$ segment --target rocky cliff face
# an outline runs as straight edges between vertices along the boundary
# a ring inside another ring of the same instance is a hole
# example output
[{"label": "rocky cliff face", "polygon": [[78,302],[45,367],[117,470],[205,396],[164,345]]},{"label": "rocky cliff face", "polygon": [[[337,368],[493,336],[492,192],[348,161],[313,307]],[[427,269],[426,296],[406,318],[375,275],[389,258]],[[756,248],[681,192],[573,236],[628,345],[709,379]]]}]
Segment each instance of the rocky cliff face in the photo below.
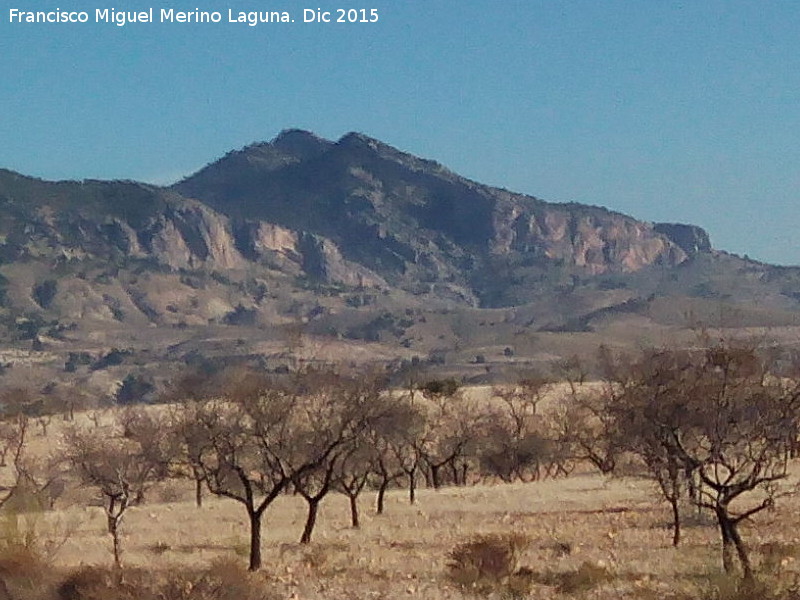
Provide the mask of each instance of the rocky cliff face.
[{"label": "rocky cliff face", "polygon": [[[262,221],[251,222],[235,227],[230,218],[201,203],[158,188],[127,182],[72,182],[52,183],[31,179],[5,171],[0,178],[0,262],[41,260],[56,261],[103,261],[111,265],[133,260],[146,261],[177,271],[199,270],[225,272],[246,270],[254,263],[275,266],[280,271],[296,275],[304,273],[315,279],[352,285],[381,285],[383,279],[359,265],[346,261],[336,245],[329,240]],[[132,207],[119,206],[117,202],[131,202]]]}]

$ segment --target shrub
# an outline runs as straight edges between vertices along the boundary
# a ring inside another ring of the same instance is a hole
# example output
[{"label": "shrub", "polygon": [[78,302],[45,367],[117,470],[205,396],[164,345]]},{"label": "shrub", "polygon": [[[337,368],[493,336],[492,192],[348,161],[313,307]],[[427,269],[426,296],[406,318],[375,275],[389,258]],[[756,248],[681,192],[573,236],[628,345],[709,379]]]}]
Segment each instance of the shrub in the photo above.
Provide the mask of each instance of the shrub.
[{"label": "shrub", "polygon": [[465,590],[469,590],[481,594],[496,592],[512,593],[516,595],[526,593],[524,583],[527,579],[519,568],[520,555],[529,546],[529,538],[518,534],[495,534],[476,537],[453,548],[449,553],[448,576],[450,582]]},{"label": "shrub", "polygon": [[27,598],[34,597],[46,589],[52,582],[52,574],[46,563],[39,554],[30,548],[20,545],[7,545],[0,550],[0,598]]},{"label": "shrub", "polygon": [[581,565],[574,570],[549,573],[540,579],[540,582],[557,588],[560,593],[573,594],[593,589],[614,579],[614,573],[601,561],[596,562],[584,561]]},{"label": "shrub", "polygon": [[728,574],[718,574],[700,584],[694,597],[698,600],[794,600],[797,596],[782,586],[775,580],[767,580],[759,579],[746,582],[737,576]]},{"label": "shrub", "polygon": [[32,290],[32,297],[43,309],[47,309],[51,304],[57,292],[57,281],[50,279],[42,282],[34,286]]},{"label": "shrub", "polygon": [[201,571],[165,572],[161,573],[137,569],[121,569],[94,567],[85,567],[68,576],[57,588],[57,599],[62,600],[276,600],[277,596],[256,575],[249,573],[236,561],[220,560]]}]

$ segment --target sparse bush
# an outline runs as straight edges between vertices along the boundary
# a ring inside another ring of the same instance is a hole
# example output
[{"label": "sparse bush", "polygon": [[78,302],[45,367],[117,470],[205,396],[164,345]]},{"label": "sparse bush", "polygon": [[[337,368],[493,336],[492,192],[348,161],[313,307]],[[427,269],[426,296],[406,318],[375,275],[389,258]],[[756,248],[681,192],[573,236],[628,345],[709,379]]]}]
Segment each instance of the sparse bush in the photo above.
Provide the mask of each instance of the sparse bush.
[{"label": "sparse bush", "polygon": [[548,586],[554,587],[560,592],[566,594],[573,594],[588,591],[613,580],[615,576],[612,570],[602,561],[585,561],[574,570],[564,571],[551,571],[533,576],[537,582]]},{"label": "sparse bush", "polygon": [[570,542],[566,542],[558,540],[553,540],[553,541],[545,545],[543,549],[549,550],[553,557],[558,558],[571,555],[573,551],[573,544]]},{"label": "sparse bush", "polygon": [[750,580],[745,580],[732,574],[722,573],[707,576],[697,587],[695,593],[691,595],[692,600],[796,600],[800,595],[800,585],[795,577],[784,576],[776,573],[765,574]]},{"label": "sparse bush", "polygon": [[800,547],[797,543],[785,542],[769,542],[760,545],[758,549],[758,553],[760,560],[759,570],[763,573],[777,573],[790,563],[794,562],[800,552]]},{"label": "sparse bush", "polygon": [[419,389],[428,397],[451,397],[457,392],[460,386],[456,380],[452,378],[438,380],[432,380],[425,383]]},{"label": "sparse bush", "polygon": [[196,576],[185,575],[171,579],[161,588],[159,598],[166,600],[275,600],[278,596],[269,590],[259,578],[246,570],[238,561],[221,559],[214,562],[203,572]]},{"label": "sparse bush", "polygon": [[34,286],[32,290],[32,297],[43,309],[47,309],[51,304],[57,292],[57,281],[50,279],[48,279]]},{"label": "sparse bush", "polygon": [[448,572],[448,580],[460,588],[480,594],[488,594],[494,592],[500,592],[518,594],[527,593],[519,589],[527,578],[519,568],[520,556],[530,543],[528,538],[519,534],[496,534],[479,536],[457,546],[449,553]]},{"label": "sparse bush", "polygon": [[175,503],[183,501],[187,496],[187,494],[180,482],[173,480],[168,480],[156,489],[155,498],[158,503]]},{"label": "sparse bush", "polygon": [[21,545],[8,545],[0,549],[0,598],[6,599],[29,598],[34,598],[53,583],[52,571],[47,566],[41,556],[34,550]]},{"label": "sparse bush", "polygon": [[147,548],[152,553],[156,555],[161,555],[167,552],[173,548],[167,543],[163,541],[158,541]]},{"label": "sparse bush", "polygon": [[91,365],[90,370],[95,371],[105,369],[109,367],[121,365],[126,357],[133,353],[129,350],[122,350],[115,348],[113,348],[106,354],[100,357]]},{"label": "sparse bush", "polygon": [[116,393],[115,398],[118,404],[123,405],[128,405],[148,402],[155,389],[155,385],[151,377],[147,375],[130,373],[126,376]]},{"label": "sparse bush", "polygon": [[278,596],[268,588],[261,579],[250,574],[234,561],[221,560],[213,563],[207,568],[199,571],[169,572],[150,571],[142,569],[115,569],[96,567],[84,567],[70,575],[57,586],[57,599],[62,600],[275,600]]},{"label": "sparse bush", "polygon": [[10,554],[15,556],[21,553],[37,557],[46,562],[52,560],[74,533],[78,525],[76,519],[68,519],[60,514],[46,520],[44,515],[46,508],[41,497],[33,490],[26,486],[18,486],[13,495],[0,509],[0,555]]}]

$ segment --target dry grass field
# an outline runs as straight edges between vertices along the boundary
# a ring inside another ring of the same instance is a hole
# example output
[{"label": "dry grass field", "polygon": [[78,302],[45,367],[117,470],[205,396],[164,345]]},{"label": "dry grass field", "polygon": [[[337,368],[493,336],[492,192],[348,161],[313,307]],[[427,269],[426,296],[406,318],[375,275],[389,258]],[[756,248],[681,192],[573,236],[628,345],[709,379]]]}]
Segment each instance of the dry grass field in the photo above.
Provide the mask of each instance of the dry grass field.
[{"label": "dry grass field", "polygon": [[[241,504],[206,494],[202,508],[195,507],[192,480],[170,480],[152,485],[142,503],[127,510],[122,525],[122,560],[125,568],[165,581],[182,582],[181,575],[210,569],[222,573],[216,592],[200,595],[199,585],[179,583],[177,591],[140,596],[135,590],[125,595],[57,591],[54,582],[95,566],[107,573],[113,569],[112,546],[100,497],[90,489],[69,487],[52,510],[28,512],[6,508],[0,511],[0,579],[18,567],[8,545],[25,545],[42,555],[43,564],[34,566],[23,593],[0,591],[0,600],[150,600],[288,600],[520,598],[587,599],[758,600],[800,598],[793,591],[769,596],[766,590],[739,591],[722,573],[719,534],[714,519],[686,504],[681,546],[672,547],[671,512],[652,481],[633,477],[601,475],[587,467],[579,467],[568,477],[528,483],[496,483],[418,490],[417,501],[411,506],[404,488],[388,492],[385,515],[375,515],[375,493],[366,490],[360,498],[361,529],[351,529],[347,497],[332,493],[323,501],[312,544],[299,545],[307,508],[301,497],[284,494],[266,511],[263,530],[263,568],[254,575],[246,574],[249,534],[247,515]],[[800,577],[800,495],[783,499],[742,526],[758,574],[771,590],[793,589]],[[495,564],[506,556],[487,553],[480,569],[454,569],[455,548],[476,540],[508,542],[516,551],[507,566]],[[55,416],[45,432],[32,420],[27,450],[33,456],[57,455],[65,421]],[[110,412],[76,414],[76,423],[100,434],[112,418]],[[487,399],[491,388],[473,388],[465,392],[475,400]],[[547,409],[563,390],[555,386],[539,407]],[[235,587],[235,581],[250,581],[257,593]],[[52,582],[45,592],[32,591],[39,580]],[[800,468],[795,469],[793,481],[800,479]],[[489,578],[475,576],[485,569]]]},{"label": "dry grass field", "polygon": [[[518,565],[531,579],[522,598],[714,598],[709,586],[721,576],[718,535],[713,522],[687,510],[687,526],[683,542],[677,550],[670,545],[669,512],[649,482],[626,478],[609,478],[591,473],[576,473],[568,478],[524,484],[488,485],[420,491],[416,505],[409,505],[402,489],[389,494],[386,514],[377,516],[372,508],[373,494],[363,494],[361,501],[363,516],[361,530],[350,529],[347,498],[334,494],[324,501],[314,542],[304,547],[297,543],[305,516],[303,499],[290,496],[280,498],[267,514],[264,530],[264,569],[257,575],[279,598],[314,599],[421,598],[437,600],[474,597],[479,591],[460,588],[448,573],[449,554],[455,546],[482,534],[523,535],[528,544],[518,556]],[[124,519],[124,564],[166,574],[232,560],[246,566],[248,529],[244,510],[233,501],[209,497],[202,508],[194,507],[190,482],[171,481],[152,489],[143,505],[131,509]],[[51,558],[55,568],[66,572],[84,565],[111,565],[110,541],[102,508],[85,505],[72,497],[73,504],[48,513],[19,517],[19,532],[36,531],[37,545],[46,549],[48,539],[64,543]],[[783,570],[787,580],[794,575],[794,552],[799,549],[797,502],[789,499],[745,528],[746,539],[758,559],[772,570]]]}]

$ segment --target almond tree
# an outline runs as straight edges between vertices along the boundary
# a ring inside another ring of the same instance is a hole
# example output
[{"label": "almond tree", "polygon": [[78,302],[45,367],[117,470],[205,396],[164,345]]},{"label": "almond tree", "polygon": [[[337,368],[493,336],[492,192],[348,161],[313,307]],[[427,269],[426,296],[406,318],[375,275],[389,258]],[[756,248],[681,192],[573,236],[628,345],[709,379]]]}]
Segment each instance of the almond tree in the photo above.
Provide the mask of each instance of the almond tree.
[{"label": "almond tree", "polygon": [[700,352],[667,356],[644,356],[617,411],[618,421],[628,425],[624,430],[636,436],[633,447],[639,447],[642,455],[655,454],[661,471],[679,466],[679,471],[694,473],[703,485],[698,497],[699,505],[715,514],[722,539],[722,558],[725,572],[733,571],[735,553],[745,580],[752,580],[753,572],[748,551],[739,531],[741,522],[772,506],[777,498],[794,490],[780,485],[787,477],[788,464],[800,422],[800,384],[795,380],[775,376],[769,372],[770,364],[761,357],[755,347],[740,344],[720,343]]},{"label": "almond tree", "polygon": [[159,453],[164,444],[159,438],[165,434],[165,430],[148,430],[146,435],[137,436],[130,433],[126,436],[117,422],[112,428],[100,432],[76,428],[69,429],[64,436],[65,453],[73,469],[85,484],[96,487],[105,500],[104,508],[107,519],[107,528],[113,542],[114,565],[121,566],[121,550],[120,529],[123,518],[128,508],[141,501],[147,488],[166,474],[171,457]]},{"label": "almond tree", "polygon": [[616,405],[625,387],[625,372],[621,367],[622,363],[616,362],[606,348],[601,347],[597,358],[603,373],[599,384],[589,384],[585,382],[586,375],[578,358],[573,358],[559,366],[562,374],[567,378],[568,394],[554,411],[551,420],[557,444],[569,449],[570,457],[578,461],[585,461],[593,465],[603,474],[609,474],[615,469],[618,457],[621,451],[620,440],[612,408]]},{"label": "almond tree", "polygon": [[360,528],[360,522],[358,506],[358,498],[368,482],[369,475],[373,472],[373,460],[375,456],[375,449],[368,444],[367,439],[353,445],[345,452],[337,463],[334,475],[334,486],[337,491],[347,497],[349,501],[351,524],[352,528],[356,529]]},{"label": "almond tree", "polygon": [[[415,424],[419,415],[413,404],[412,396],[404,396],[400,398],[385,398],[386,405],[383,417],[374,423],[368,434],[366,443],[371,449],[370,463],[377,490],[376,503],[376,514],[383,514],[385,507],[385,495],[388,487],[408,473],[406,467],[410,467],[412,474],[416,470],[419,458],[413,447],[411,440],[415,434],[416,428]],[[405,462],[400,459],[404,457],[417,456],[417,461]]]},{"label": "almond tree", "polygon": [[280,379],[271,379],[253,375],[241,378],[236,387],[228,392],[224,399],[207,401],[196,412],[195,416],[203,432],[204,446],[199,454],[199,464],[203,471],[210,491],[217,495],[230,498],[243,505],[248,515],[250,526],[250,545],[249,568],[256,571],[261,565],[262,518],[266,510],[292,483],[301,481],[309,474],[322,469],[335,454],[354,441],[367,430],[375,411],[373,402],[377,388],[373,382],[350,380],[334,373],[309,371]]}]

